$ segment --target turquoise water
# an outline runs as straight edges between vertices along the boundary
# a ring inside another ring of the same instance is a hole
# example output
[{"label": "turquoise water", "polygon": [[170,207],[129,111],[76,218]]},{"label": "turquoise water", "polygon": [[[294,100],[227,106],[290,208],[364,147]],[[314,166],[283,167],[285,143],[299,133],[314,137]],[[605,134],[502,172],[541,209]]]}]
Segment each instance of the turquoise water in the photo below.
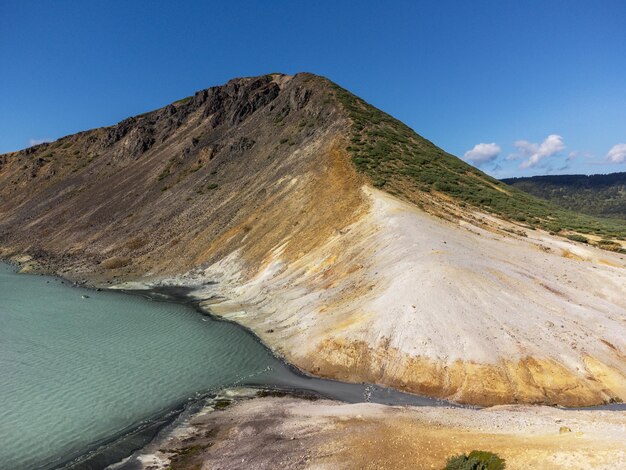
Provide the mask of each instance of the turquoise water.
[{"label": "turquoise water", "polygon": [[271,386],[312,390],[329,397],[351,402],[368,401],[399,404],[439,404],[434,400],[364,384],[348,384],[304,376],[272,355],[254,336],[239,326],[201,315],[191,307],[176,303],[151,301],[139,296],[113,292],[99,292],[73,287],[57,278],[16,274],[10,266],[0,263],[0,468],[14,470],[65,467],[72,468],[102,468],[144,444],[134,430],[154,427],[168,412],[200,394],[238,384]]},{"label": "turquoise water", "polygon": [[259,380],[271,373],[269,367],[283,367],[272,354],[250,335],[233,324],[208,320],[190,308],[171,303],[151,302],[136,296],[73,288],[57,279],[39,276],[17,275],[6,264],[0,267],[0,468],[25,468],[52,467],[79,454],[100,441],[123,431],[182,402],[197,393],[251,379],[254,375]]}]

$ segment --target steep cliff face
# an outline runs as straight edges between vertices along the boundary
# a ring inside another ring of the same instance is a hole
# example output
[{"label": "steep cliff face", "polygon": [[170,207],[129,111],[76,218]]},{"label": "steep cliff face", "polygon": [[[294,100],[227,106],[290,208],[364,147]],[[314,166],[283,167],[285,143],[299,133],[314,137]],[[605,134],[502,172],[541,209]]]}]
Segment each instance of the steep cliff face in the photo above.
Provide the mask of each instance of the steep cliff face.
[{"label": "steep cliff face", "polygon": [[341,379],[381,383],[425,394],[478,404],[532,402],[586,405],[626,398],[626,264],[625,255],[571,242],[538,229],[560,220],[572,231],[578,223],[616,235],[624,228],[595,219],[578,219],[494,180],[434,146],[391,117],[375,109],[325,79],[310,74],[274,75],[236,80],[111,127],[84,132],[0,158],[0,256],[32,260],[30,266],[97,283],[168,283],[192,285],[209,310],[250,327],[271,347],[307,372]]}]

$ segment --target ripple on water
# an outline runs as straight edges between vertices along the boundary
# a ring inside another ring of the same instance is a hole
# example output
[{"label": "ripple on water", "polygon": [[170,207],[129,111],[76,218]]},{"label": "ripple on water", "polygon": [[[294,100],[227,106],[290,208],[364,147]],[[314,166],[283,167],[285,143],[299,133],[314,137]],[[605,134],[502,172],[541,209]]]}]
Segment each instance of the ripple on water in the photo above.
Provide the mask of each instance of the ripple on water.
[{"label": "ripple on water", "polygon": [[283,366],[248,333],[226,322],[206,321],[190,308],[170,303],[154,302],[135,296],[106,292],[89,292],[89,299],[82,299],[84,291],[45,277],[16,275],[10,267],[0,264],[0,401],[0,458],[3,468],[31,468],[52,466],[82,452],[91,445],[118,433],[176,405],[197,393],[233,384],[240,378],[264,373],[271,364],[279,369]]}]

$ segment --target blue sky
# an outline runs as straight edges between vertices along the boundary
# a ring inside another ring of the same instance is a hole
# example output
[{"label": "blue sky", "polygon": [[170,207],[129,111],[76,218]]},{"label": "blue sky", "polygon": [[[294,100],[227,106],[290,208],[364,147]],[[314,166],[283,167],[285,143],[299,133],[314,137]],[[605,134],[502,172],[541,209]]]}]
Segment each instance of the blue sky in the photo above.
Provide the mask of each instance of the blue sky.
[{"label": "blue sky", "polygon": [[469,160],[496,177],[557,173],[600,173],[626,170],[626,4],[622,1],[432,1],[213,1],[0,1],[0,153],[79,131],[111,124],[236,77],[268,73],[308,71],[324,75],[400,119],[445,150]]}]

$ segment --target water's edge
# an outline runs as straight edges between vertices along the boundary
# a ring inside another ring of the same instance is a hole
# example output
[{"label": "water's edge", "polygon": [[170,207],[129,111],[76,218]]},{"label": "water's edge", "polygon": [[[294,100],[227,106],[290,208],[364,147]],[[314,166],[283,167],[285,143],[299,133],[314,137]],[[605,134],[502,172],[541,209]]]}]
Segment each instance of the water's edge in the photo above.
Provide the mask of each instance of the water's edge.
[{"label": "water's edge", "polygon": [[[243,330],[266,348],[296,375],[310,382],[307,387],[297,387],[256,382],[241,382],[241,387],[255,388],[261,391],[278,391],[297,396],[302,394],[322,399],[330,399],[350,403],[368,402],[389,405],[431,406],[461,408],[482,409],[478,406],[461,404],[454,402],[411,394],[387,387],[363,383],[359,384],[342,382],[337,380],[320,378],[309,374],[280,357],[270,348],[251,330],[235,321],[216,316],[200,305],[200,301],[192,295],[194,288],[187,286],[157,286],[147,289],[137,290],[125,289],[120,291],[129,295],[140,295],[153,301],[177,303],[192,307],[201,315],[210,317],[214,320],[231,323]],[[159,437],[160,432],[176,426],[177,418],[184,414],[194,414],[194,410],[199,412],[206,404],[207,400],[219,395],[220,390],[213,390],[205,396],[189,402],[188,406],[170,420],[162,424],[142,446],[132,449],[123,457],[128,458]],[[601,410],[626,411],[626,403],[614,403],[590,407],[570,408],[555,406],[555,408],[573,410]],[[93,467],[69,467],[82,470]],[[115,462],[109,462],[109,464],[118,463],[125,459],[119,459]]]},{"label": "water's edge", "polygon": [[[349,383],[315,377],[305,373],[279,356],[262,342],[251,330],[235,322],[215,316],[200,307],[198,300],[191,295],[193,288],[182,286],[163,286],[138,290],[126,290],[104,287],[100,288],[92,287],[55,275],[40,273],[19,273],[20,263],[0,260],[0,263],[10,266],[13,271],[24,276],[37,276],[77,289],[87,298],[96,291],[103,291],[125,295],[141,296],[152,301],[171,303],[194,309],[197,314],[208,317],[213,321],[232,324],[259,344],[290,372],[286,377],[272,378],[272,384],[265,378],[250,378],[234,384],[238,387],[247,387],[261,390],[282,391],[292,394],[302,394],[352,403],[369,401],[384,404],[407,404],[419,406],[462,406],[432,398],[405,393],[394,389],[367,384]],[[168,409],[162,410],[140,422],[104,439],[92,443],[81,452],[70,455],[66,459],[40,467],[40,470],[47,470],[52,468],[73,469],[100,469],[123,460],[150,443],[164,427],[171,426],[184,413],[190,413],[203,407],[207,401],[214,397],[227,387],[221,387],[196,394]]]},{"label": "water's edge", "polygon": [[[190,295],[194,288],[183,286],[158,286],[148,289],[135,290],[127,289],[101,289],[127,295],[141,296],[152,301],[178,304],[192,308],[201,315],[209,317],[214,321],[227,322],[235,325],[242,330],[265,348],[303,382],[300,387],[291,382],[273,383],[252,380],[236,384],[241,387],[257,389],[261,391],[278,391],[297,396],[305,395],[323,399],[330,399],[350,403],[368,402],[391,405],[435,406],[452,407],[479,408],[471,405],[463,405],[443,400],[411,394],[390,388],[364,383],[350,383],[316,377],[304,372],[277,355],[269,348],[249,329],[235,322],[215,316],[200,306],[200,301]],[[218,395],[222,389],[214,389],[193,397],[160,414],[154,416],[135,427],[127,429],[116,435],[94,444],[81,455],[72,457],[56,468],[78,470],[87,470],[100,469],[119,462],[129,457],[153,441],[164,428],[175,425],[177,418],[184,414],[192,414],[205,406],[207,401]],[[77,288],[89,291],[97,289],[73,284]],[[65,282],[71,282],[57,276],[49,276]]]},{"label": "water's edge", "polygon": [[[192,295],[195,289],[187,286],[155,286],[148,289],[137,290],[125,289],[120,289],[123,293],[131,295],[139,295],[154,301],[174,303],[191,307],[202,316],[208,317],[215,321],[232,324],[243,331],[260,344],[295,375],[308,382],[311,387],[289,387],[277,385],[269,386],[269,384],[253,381],[242,383],[241,386],[271,389],[290,390],[296,393],[307,391],[314,393],[320,398],[327,398],[350,403],[354,403],[366,401],[376,403],[391,405],[442,406],[480,409],[480,406],[456,403],[452,401],[415,394],[397,389],[363,382],[344,382],[339,380],[315,376],[299,368],[286,360],[263,342],[261,338],[255,334],[253,330],[233,320],[214,315],[211,311],[201,306],[201,301]],[[354,394],[355,391],[363,391],[363,394]]]},{"label": "water's edge", "polygon": [[[388,405],[434,406],[449,407],[480,408],[472,405],[462,405],[448,401],[415,395],[387,387],[361,383],[349,383],[312,376],[286,361],[265,345],[257,335],[249,329],[234,321],[218,317],[200,306],[200,301],[192,296],[193,288],[186,286],[158,286],[143,290],[125,290],[109,288],[98,289],[84,286],[58,276],[26,273],[21,275],[34,275],[52,278],[84,291],[103,290],[117,292],[123,295],[141,296],[153,301],[173,303],[193,308],[198,314],[209,317],[213,320],[232,323],[245,332],[258,342],[291,371],[295,379],[274,383],[264,383],[253,379],[236,385],[262,390],[279,391],[296,394],[307,394],[320,398],[325,398],[349,403],[370,402]],[[186,413],[191,414],[200,410],[210,398],[215,397],[221,390],[208,390],[203,394],[189,397],[188,400],[145,420],[137,426],[131,427],[100,442],[95,443],[78,456],[74,456],[54,468],[86,470],[87,469],[100,469],[123,460],[150,443],[164,428],[175,425],[177,418]],[[620,403],[581,408],[568,408],[566,409],[626,411],[626,404]],[[20,264],[13,261],[0,259],[0,263],[8,264],[19,270]]]},{"label": "water's edge", "polygon": [[[316,387],[319,383],[332,384],[336,386],[347,386],[360,385],[370,390],[377,390],[396,395],[388,401],[381,399],[380,394],[374,394],[364,401],[389,405],[439,406],[460,408],[481,409],[485,407],[474,405],[457,403],[453,401],[424,396],[402,391],[394,388],[365,383],[349,383],[338,380],[318,377],[307,372],[290,363],[268,346],[249,328],[235,321],[212,314],[210,310],[201,306],[202,300],[192,296],[195,288],[188,286],[175,285],[171,286],[156,286],[141,290],[121,289],[122,292],[133,295],[140,295],[155,301],[161,301],[181,304],[193,307],[199,314],[209,317],[213,320],[230,323],[245,331],[295,374],[311,381],[313,386],[309,391],[315,393],[321,398],[328,398],[355,404],[354,397],[338,396],[343,395],[341,390],[337,390],[337,394],[324,390],[320,390]],[[566,410],[581,410],[626,411],[626,402],[624,403],[608,403],[584,407],[567,407],[542,403],[524,405],[528,406],[551,406],[555,408]],[[245,386],[258,386],[263,384],[246,383]],[[302,388],[292,388],[295,393],[302,392]],[[289,388],[279,388],[287,392]],[[511,403],[511,405],[518,405],[518,403]]]}]

